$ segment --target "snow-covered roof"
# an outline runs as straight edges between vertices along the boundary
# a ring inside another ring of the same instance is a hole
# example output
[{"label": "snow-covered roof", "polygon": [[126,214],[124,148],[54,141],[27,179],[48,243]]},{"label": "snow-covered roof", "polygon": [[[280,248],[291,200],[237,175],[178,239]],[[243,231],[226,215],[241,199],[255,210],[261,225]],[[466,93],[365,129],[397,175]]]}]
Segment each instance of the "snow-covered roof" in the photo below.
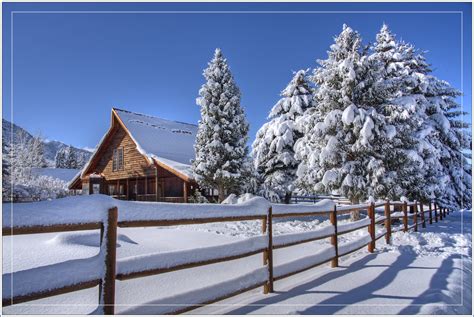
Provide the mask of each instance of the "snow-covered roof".
[{"label": "snow-covered roof", "polygon": [[115,112],[128,131],[131,137],[136,144],[139,152],[150,159],[150,161],[155,160],[185,175],[190,178],[193,178],[191,170],[191,160],[195,158],[194,145],[198,127],[197,125],[174,121],[114,108]]}]

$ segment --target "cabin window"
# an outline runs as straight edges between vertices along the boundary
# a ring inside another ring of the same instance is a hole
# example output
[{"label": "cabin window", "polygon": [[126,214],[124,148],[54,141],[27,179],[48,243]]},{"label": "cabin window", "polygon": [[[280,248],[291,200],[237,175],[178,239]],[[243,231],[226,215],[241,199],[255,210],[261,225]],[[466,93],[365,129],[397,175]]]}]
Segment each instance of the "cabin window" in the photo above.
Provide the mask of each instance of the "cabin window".
[{"label": "cabin window", "polygon": [[114,149],[113,154],[113,162],[112,167],[113,171],[117,171],[125,169],[124,168],[124,159],[123,155],[124,155],[123,147],[119,147],[121,148]]}]

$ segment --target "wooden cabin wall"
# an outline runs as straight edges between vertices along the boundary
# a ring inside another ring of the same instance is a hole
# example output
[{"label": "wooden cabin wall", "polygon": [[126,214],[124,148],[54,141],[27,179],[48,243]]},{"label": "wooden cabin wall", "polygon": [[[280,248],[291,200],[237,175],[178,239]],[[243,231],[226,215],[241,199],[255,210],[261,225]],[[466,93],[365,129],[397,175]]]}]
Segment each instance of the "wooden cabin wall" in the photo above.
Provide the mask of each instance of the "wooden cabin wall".
[{"label": "wooden cabin wall", "polygon": [[[146,176],[153,177],[155,176],[155,171],[154,167],[149,165],[147,161],[137,149],[135,144],[131,138],[120,125],[111,137],[106,147],[102,153],[97,165],[93,170],[97,173],[102,173],[107,180],[121,179],[135,177],[142,177]],[[113,150],[123,146],[124,152],[124,166],[122,170],[117,171],[113,171],[112,167],[113,161]]]}]

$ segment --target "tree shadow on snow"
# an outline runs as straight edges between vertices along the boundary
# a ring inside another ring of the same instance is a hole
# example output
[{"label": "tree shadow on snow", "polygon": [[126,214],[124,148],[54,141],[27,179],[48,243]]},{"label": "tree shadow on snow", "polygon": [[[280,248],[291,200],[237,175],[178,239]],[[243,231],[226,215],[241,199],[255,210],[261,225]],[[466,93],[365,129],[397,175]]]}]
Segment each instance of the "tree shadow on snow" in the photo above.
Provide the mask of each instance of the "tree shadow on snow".
[{"label": "tree shadow on snow", "polygon": [[[338,269],[323,275],[311,281],[283,292],[276,293],[270,297],[251,303],[252,306],[245,306],[231,311],[227,314],[248,314],[259,309],[260,306],[269,305],[277,305],[293,297],[308,294],[328,294],[335,295],[312,306],[306,307],[296,312],[300,314],[334,314],[345,307],[365,301],[376,297],[380,298],[401,299],[415,300],[415,298],[403,296],[387,296],[373,294],[377,291],[386,287],[394,280],[399,273],[401,268],[408,268],[416,258],[416,253],[412,250],[406,250],[390,265],[370,265],[368,263],[376,258],[378,254],[369,254],[348,266],[341,266],[342,270]],[[386,269],[365,284],[344,292],[332,291],[325,291],[324,288],[328,288],[324,284],[336,279],[345,277],[349,274],[353,274],[371,267],[385,267]],[[411,265],[410,269],[416,268]],[[422,268],[425,269],[436,269],[434,268]],[[318,287],[323,289],[318,291]]]},{"label": "tree shadow on snow", "polygon": [[[429,303],[436,305],[430,308],[430,314],[452,314],[453,312],[461,314],[471,314],[471,298],[465,298],[463,302],[461,297],[467,294],[455,294],[459,296],[453,296],[453,292],[452,288],[447,283],[455,284],[461,288],[461,283],[464,283],[464,288],[467,288],[469,294],[471,289],[470,282],[470,276],[465,276],[462,281],[459,274],[459,281],[450,281],[450,275],[459,268],[454,267],[454,260],[462,257],[459,255],[452,255],[445,259],[444,259],[441,265],[431,279],[429,286],[426,291],[414,299],[410,306],[408,306],[399,312],[403,315],[419,314],[423,314],[421,305]],[[459,293],[462,289],[458,289]],[[454,293],[458,293],[455,289]]]}]

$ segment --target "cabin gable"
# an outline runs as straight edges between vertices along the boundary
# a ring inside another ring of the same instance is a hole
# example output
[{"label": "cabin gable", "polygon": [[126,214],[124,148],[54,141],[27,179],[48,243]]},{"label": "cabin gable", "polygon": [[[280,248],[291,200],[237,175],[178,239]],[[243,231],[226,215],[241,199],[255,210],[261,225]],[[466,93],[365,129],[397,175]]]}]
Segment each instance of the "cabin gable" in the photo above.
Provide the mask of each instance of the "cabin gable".
[{"label": "cabin gable", "polygon": [[[94,172],[102,175],[107,179],[111,180],[134,177],[155,176],[155,169],[137,149],[136,145],[124,128],[119,125],[115,127],[115,131],[108,141],[97,161]],[[123,149],[123,168],[113,171],[113,154],[116,149]]]}]

